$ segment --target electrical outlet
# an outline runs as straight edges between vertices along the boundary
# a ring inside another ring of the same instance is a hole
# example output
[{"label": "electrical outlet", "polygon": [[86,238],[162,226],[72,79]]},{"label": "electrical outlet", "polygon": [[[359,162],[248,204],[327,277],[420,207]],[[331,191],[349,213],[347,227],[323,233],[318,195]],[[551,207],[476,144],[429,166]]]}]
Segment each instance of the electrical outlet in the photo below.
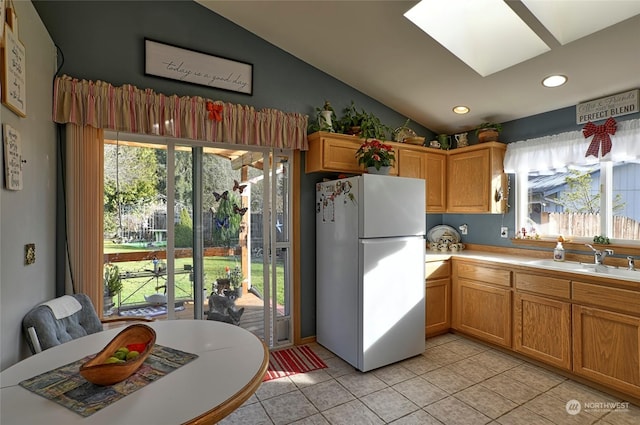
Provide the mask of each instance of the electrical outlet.
[{"label": "electrical outlet", "polygon": [[24,264],[27,265],[33,264],[35,261],[35,243],[25,244],[25,251]]},{"label": "electrical outlet", "polygon": [[508,227],[501,227],[500,236],[502,238],[508,238]]}]

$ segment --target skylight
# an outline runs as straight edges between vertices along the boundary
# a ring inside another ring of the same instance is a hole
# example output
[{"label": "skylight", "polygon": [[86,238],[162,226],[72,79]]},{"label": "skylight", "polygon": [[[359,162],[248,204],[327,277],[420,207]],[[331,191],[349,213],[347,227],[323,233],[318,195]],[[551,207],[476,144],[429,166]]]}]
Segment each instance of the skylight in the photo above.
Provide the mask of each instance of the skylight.
[{"label": "skylight", "polygon": [[503,0],[423,0],[403,15],[482,76],[486,76],[507,68],[551,50],[520,18]]}]

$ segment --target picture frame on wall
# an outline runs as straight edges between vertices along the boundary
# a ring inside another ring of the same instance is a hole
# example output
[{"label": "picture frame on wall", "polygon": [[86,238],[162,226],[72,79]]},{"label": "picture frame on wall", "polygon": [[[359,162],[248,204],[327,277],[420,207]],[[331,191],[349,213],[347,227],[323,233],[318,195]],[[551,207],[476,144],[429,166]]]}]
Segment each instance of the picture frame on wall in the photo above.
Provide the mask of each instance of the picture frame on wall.
[{"label": "picture frame on wall", "polygon": [[7,24],[4,29],[4,41],[1,55],[2,67],[2,76],[1,80],[2,90],[1,96],[2,102],[7,108],[21,117],[26,117],[27,106],[26,89],[26,51],[24,46],[10,27]]},{"label": "picture frame on wall", "polygon": [[230,59],[172,45],[145,38],[145,75],[155,76],[245,94],[252,95],[253,91],[252,81],[253,77],[253,65],[248,63]]},{"label": "picture frame on wall", "polygon": [[4,124],[3,127],[5,182],[6,189],[15,191],[22,190],[23,186],[23,177],[22,166],[24,162],[22,159],[22,153],[21,140],[19,132],[8,124]]}]

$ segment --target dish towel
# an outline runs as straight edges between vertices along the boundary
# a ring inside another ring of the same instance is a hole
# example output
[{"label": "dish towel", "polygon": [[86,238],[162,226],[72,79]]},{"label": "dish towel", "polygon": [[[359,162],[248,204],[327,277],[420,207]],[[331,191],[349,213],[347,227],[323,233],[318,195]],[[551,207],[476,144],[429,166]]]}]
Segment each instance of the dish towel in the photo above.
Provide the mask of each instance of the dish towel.
[{"label": "dish towel", "polygon": [[51,300],[41,304],[49,307],[52,311],[56,319],[61,319],[69,316],[81,310],[82,306],[77,299],[69,295],[64,295],[64,296]]}]

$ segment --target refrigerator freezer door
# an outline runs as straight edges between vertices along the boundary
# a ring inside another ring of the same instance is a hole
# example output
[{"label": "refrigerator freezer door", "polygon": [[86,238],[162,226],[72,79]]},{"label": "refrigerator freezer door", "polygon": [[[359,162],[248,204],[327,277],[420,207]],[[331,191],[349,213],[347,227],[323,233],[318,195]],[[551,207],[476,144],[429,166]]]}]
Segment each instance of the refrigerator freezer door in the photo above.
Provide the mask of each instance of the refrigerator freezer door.
[{"label": "refrigerator freezer door", "polygon": [[358,304],[358,269],[357,265],[358,243],[357,231],[358,223],[356,195],[358,182],[355,177],[331,182],[318,183],[316,191],[316,341],[355,367],[357,360],[357,337],[359,317]]},{"label": "refrigerator freezer door", "polygon": [[359,200],[359,212],[360,216],[359,229],[359,238],[371,238],[424,235],[426,226],[425,217],[425,180],[410,178],[364,174],[360,177]]},{"label": "refrigerator freezer door", "polygon": [[402,238],[361,239],[359,246],[361,279],[360,284],[359,309],[361,313],[358,340],[358,363],[356,367],[363,372],[390,364],[423,353],[425,349],[425,295],[424,260],[424,240],[420,237],[400,237]]}]

